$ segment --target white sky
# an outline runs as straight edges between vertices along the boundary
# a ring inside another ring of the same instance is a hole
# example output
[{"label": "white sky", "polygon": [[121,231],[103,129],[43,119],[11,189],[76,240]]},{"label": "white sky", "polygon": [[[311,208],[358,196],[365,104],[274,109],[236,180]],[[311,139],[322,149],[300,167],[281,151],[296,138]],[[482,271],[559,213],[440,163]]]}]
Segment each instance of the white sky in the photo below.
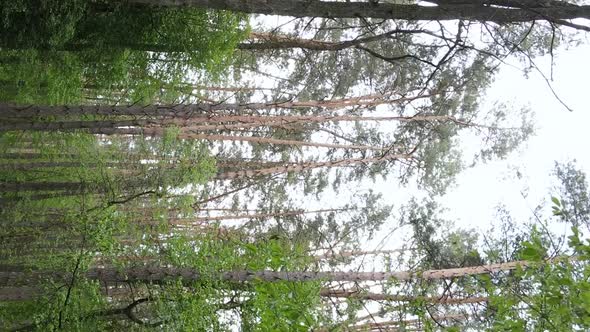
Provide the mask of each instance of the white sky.
[{"label": "white sky", "polygon": [[[553,185],[557,184],[552,172],[556,161],[565,162],[575,159],[577,166],[590,175],[590,151],[587,146],[590,142],[590,96],[590,65],[586,65],[590,55],[590,43],[569,49],[558,49],[555,53],[552,85],[558,96],[575,112],[569,112],[553,95],[547,84],[540,74],[533,72],[527,77],[522,73],[522,64],[504,65],[487,93],[483,107],[489,106],[498,101],[505,102],[517,112],[526,105],[534,112],[535,134],[516,151],[503,160],[498,160],[463,170],[457,177],[456,184],[448,189],[446,195],[437,200],[445,210],[444,217],[454,223],[457,228],[474,228],[483,233],[498,222],[495,218],[496,207],[500,204],[506,206],[516,222],[527,222],[533,217],[532,210],[540,203],[549,202]],[[380,234],[362,246],[367,250],[399,248],[402,240],[408,233],[399,230],[384,243],[380,242],[397,223],[396,212],[413,194],[418,193],[414,184],[400,190],[395,176],[390,176],[387,182],[363,183],[362,187],[372,188],[384,194],[386,204],[394,204],[394,213],[389,225],[384,225]],[[550,57],[535,58],[535,63],[544,73],[546,77],[550,77]],[[480,147],[480,142],[461,140],[466,149]],[[567,226],[557,225],[553,231],[560,232],[567,230]],[[517,170],[522,174],[521,180],[516,177]],[[522,198],[521,192],[526,193],[527,199]]]},{"label": "white sky", "polygon": [[[539,73],[532,73],[527,80],[518,69],[505,65],[488,92],[487,102],[499,100],[508,102],[516,107],[528,104],[535,113],[536,133],[520,150],[512,154],[505,160],[479,165],[474,168],[463,171],[458,177],[456,186],[449,191],[442,201],[445,207],[449,209],[448,216],[457,219],[457,226],[487,228],[493,217],[494,207],[499,203],[505,204],[514,215],[526,219],[531,217],[530,208],[534,208],[543,199],[548,200],[553,180],[551,174],[555,161],[566,161],[576,159],[578,166],[590,175],[590,153],[587,146],[590,141],[590,105],[588,101],[590,94],[590,67],[587,62],[590,57],[590,45],[584,45],[566,50],[557,50],[555,59],[553,87],[560,97],[575,112],[569,112],[558,102]],[[544,72],[546,77],[550,77],[550,57],[536,59],[537,66]],[[520,193],[525,187],[529,187],[529,197],[525,202]],[[523,176],[521,182],[516,179],[514,167],[518,167]]]}]

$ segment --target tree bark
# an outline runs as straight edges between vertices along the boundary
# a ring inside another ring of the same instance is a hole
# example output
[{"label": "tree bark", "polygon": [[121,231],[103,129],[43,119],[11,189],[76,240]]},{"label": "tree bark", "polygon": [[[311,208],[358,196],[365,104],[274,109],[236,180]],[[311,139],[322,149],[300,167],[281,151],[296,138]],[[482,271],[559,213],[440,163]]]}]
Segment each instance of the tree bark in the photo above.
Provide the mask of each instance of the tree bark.
[{"label": "tree bark", "polygon": [[298,48],[316,51],[337,51],[367,43],[374,42],[389,38],[391,36],[398,33],[420,33],[424,30],[393,30],[373,36],[348,40],[332,42],[312,39],[304,39],[291,36],[262,33],[258,33],[254,32],[250,34],[249,42],[241,43],[236,48],[244,50],[262,50],[285,49]]},{"label": "tree bark", "polygon": [[107,105],[79,105],[75,106],[71,105],[52,106],[44,105],[19,105],[0,103],[0,119],[27,119],[47,116],[56,117],[79,117],[83,115],[128,116],[162,117],[175,118],[187,118],[210,117],[215,115],[214,113],[220,111],[231,111],[238,112],[246,110],[259,110],[277,108],[303,108],[318,107],[328,109],[334,109],[349,106],[374,106],[384,104],[401,103],[431,97],[429,94],[391,99],[389,94],[375,94],[356,97],[342,98],[330,100],[292,101],[266,103],[221,103],[217,104],[207,103],[171,105],[148,105],[144,106],[138,105],[111,106]]},{"label": "tree bark", "polygon": [[86,188],[92,185],[86,183],[78,182],[0,182],[0,192],[9,192],[32,191],[50,191],[63,190],[75,192],[82,192]]},{"label": "tree bark", "polygon": [[462,298],[440,297],[411,296],[403,295],[396,295],[358,292],[352,291],[337,291],[326,289],[322,289],[320,292],[320,296],[324,297],[341,298],[351,298],[363,300],[380,301],[395,301],[399,302],[420,301],[437,304],[469,304],[487,302],[489,298],[485,297],[472,297]]},{"label": "tree bark", "polygon": [[64,168],[83,167],[87,168],[108,167],[123,167],[129,165],[129,163],[115,163],[111,162],[99,164],[95,163],[88,163],[72,161],[73,162],[65,161],[43,161],[39,162],[29,162],[19,163],[15,162],[9,163],[0,163],[0,170],[12,170],[27,171],[40,169],[45,168]]},{"label": "tree bark", "polygon": [[[501,263],[469,267],[438,270],[386,272],[324,272],[302,271],[252,271],[244,270],[218,273],[207,277],[215,280],[237,282],[260,281],[272,282],[287,281],[297,282],[314,281],[348,281],[357,282],[395,280],[400,281],[423,280],[440,280],[461,277],[494,273],[528,267],[535,263],[527,261],[515,261],[513,262]],[[161,267],[135,267],[123,269],[106,268],[91,268],[85,274],[86,278],[106,283],[125,283],[129,282],[152,283],[161,283],[175,281],[179,279],[184,282],[190,283],[204,278],[199,272],[191,268]],[[35,271],[31,272],[9,271],[0,271],[0,287],[11,287],[17,285],[31,285],[36,281],[45,280],[49,277],[60,280],[71,278],[70,273]]]},{"label": "tree bark", "polygon": [[196,7],[243,12],[253,14],[279,15],[297,17],[350,18],[366,18],[439,21],[452,20],[486,21],[502,23],[546,20],[544,21],[553,21],[580,18],[590,19],[590,6],[580,6],[576,5],[568,6],[557,6],[537,7],[533,9],[513,7],[509,8],[486,6],[476,3],[472,4],[442,5],[429,7],[416,5],[406,5],[378,2],[347,2],[296,0],[128,0],[128,2],[137,6],[188,7]]},{"label": "tree bark", "polygon": [[189,139],[198,139],[214,141],[239,141],[263,144],[283,145],[294,146],[304,146],[324,148],[335,149],[347,149],[362,150],[381,151],[386,148],[380,147],[362,145],[340,144],[321,143],[292,140],[277,139],[273,138],[249,136],[237,136],[225,135],[205,134],[181,133],[178,138]]},{"label": "tree bark", "polygon": [[[416,330],[412,329],[410,330],[406,328],[402,329],[396,329],[395,326],[414,326],[424,322],[424,319],[410,319],[402,321],[398,320],[378,322],[373,321],[362,324],[349,326],[344,331],[352,332],[359,331],[359,332],[382,331],[422,331],[422,329]],[[431,319],[438,322],[447,321],[462,321],[467,319],[469,315],[463,314],[448,314],[446,315],[431,316]]]},{"label": "tree bark", "polygon": [[336,212],[348,210],[354,210],[354,208],[348,208],[346,209],[333,209],[311,210],[299,210],[291,211],[275,212],[263,213],[249,214],[227,215],[204,217],[200,217],[190,218],[186,219],[188,224],[191,222],[200,222],[213,221],[226,220],[245,219],[266,218],[277,217],[292,216],[308,214],[314,214],[332,212]]},{"label": "tree bark", "polygon": [[234,171],[218,173],[216,179],[223,180],[241,178],[247,178],[293,172],[298,172],[325,167],[329,168],[334,167],[352,166],[360,164],[380,162],[401,159],[413,159],[412,154],[390,154],[382,157],[366,158],[354,158],[323,162],[309,162],[266,168],[262,169]]}]

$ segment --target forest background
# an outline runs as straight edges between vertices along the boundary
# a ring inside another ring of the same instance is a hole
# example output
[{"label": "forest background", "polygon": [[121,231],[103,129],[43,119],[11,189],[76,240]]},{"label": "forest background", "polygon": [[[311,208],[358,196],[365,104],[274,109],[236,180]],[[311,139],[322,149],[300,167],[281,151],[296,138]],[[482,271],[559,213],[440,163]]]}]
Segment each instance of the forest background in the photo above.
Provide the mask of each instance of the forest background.
[{"label": "forest background", "polygon": [[[0,34],[0,198],[2,221],[0,252],[0,322],[6,330],[84,330],[407,331],[509,330],[513,331],[586,330],[590,324],[589,246],[583,232],[588,230],[588,190],[584,173],[574,162],[559,161],[552,172],[554,186],[526,188],[526,171],[512,167],[506,173],[519,179],[515,188],[495,191],[530,203],[525,213],[514,216],[500,204],[490,216],[476,204],[494,189],[480,178],[495,179],[486,172],[469,181],[481,165],[502,165],[501,160],[518,154],[535,128],[532,108],[485,93],[496,77],[507,83],[502,70],[516,67],[545,86],[523,89],[551,97],[554,116],[566,120],[575,104],[553,79],[559,75],[559,49],[584,42],[589,7],[578,3],[499,0],[484,2],[461,1],[421,3],[292,1],[184,1],[147,0],[111,1],[49,1],[21,0],[0,3],[3,30]],[[466,180],[480,188],[451,203],[472,206],[472,219],[490,218],[492,229],[481,232],[455,226],[455,217],[441,208],[445,193]],[[544,152],[551,158],[562,150],[557,147]],[[280,16],[253,17],[248,14],[275,14]]]}]

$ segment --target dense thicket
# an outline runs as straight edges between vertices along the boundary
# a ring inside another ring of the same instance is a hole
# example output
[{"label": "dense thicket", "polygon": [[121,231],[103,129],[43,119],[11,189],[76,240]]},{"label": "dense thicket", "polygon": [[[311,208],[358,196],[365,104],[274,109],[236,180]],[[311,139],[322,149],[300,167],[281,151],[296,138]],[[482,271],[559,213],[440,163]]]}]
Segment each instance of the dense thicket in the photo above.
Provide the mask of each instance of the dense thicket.
[{"label": "dense thicket", "polygon": [[24,103],[76,103],[104,99],[111,103],[122,102],[149,102],[159,99],[170,102],[175,101],[181,94],[182,89],[175,90],[177,82],[191,82],[191,76],[206,69],[211,74],[218,72],[246,31],[244,16],[225,12],[215,12],[199,9],[162,9],[136,8],[121,2],[92,2],[84,0],[62,1],[4,1],[0,7],[2,30],[0,34],[0,81],[4,88],[1,96],[2,100]]}]

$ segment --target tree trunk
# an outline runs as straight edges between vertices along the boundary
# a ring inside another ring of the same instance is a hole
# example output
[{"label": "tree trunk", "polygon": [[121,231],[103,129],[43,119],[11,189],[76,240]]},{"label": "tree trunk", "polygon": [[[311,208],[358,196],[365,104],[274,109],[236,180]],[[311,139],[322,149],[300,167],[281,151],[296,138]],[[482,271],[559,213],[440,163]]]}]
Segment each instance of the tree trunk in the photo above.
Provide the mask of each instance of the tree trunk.
[{"label": "tree trunk", "polygon": [[0,287],[0,301],[18,301],[29,300],[38,297],[41,293],[37,288],[25,286],[20,287]]},{"label": "tree trunk", "polygon": [[13,123],[7,122],[1,125],[0,126],[0,132],[5,131],[23,130],[40,131],[69,131],[81,129],[87,129],[92,130],[102,128],[111,128],[135,126],[143,127],[144,126],[157,124],[157,122],[150,120],[141,120],[106,120],[84,121],[63,121],[39,122],[32,120],[24,122],[17,122]]},{"label": "tree trunk", "polygon": [[309,162],[266,168],[262,169],[234,171],[218,173],[216,178],[221,180],[241,178],[247,178],[293,172],[298,172],[325,167],[329,168],[334,167],[352,166],[360,164],[379,162],[401,159],[414,159],[410,154],[390,154],[382,157],[366,158],[354,158],[323,162]]},{"label": "tree trunk", "polygon": [[81,192],[90,185],[85,183],[79,182],[0,182],[0,192],[5,192],[36,191],[51,191],[62,190],[76,192]]},{"label": "tree trunk", "polygon": [[[524,268],[533,264],[527,261],[516,261],[511,262],[452,269],[419,271],[381,272],[324,272],[302,271],[250,271],[244,270],[218,273],[207,277],[217,280],[236,282],[261,281],[271,282],[288,281],[294,282],[317,281],[333,282],[340,281],[348,281],[357,282],[395,280],[400,281],[423,280],[438,280],[515,270],[519,267]],[[84,275],[91,280],[95,280],[105,283],[125,283],[129,282],[152,283],[161,283],[175,281],[180,279],[187,284],[201,279],[202,275],[197,271],[191,268],[161,267],[133,267],[124,269],[112,268],[92,268]],[[36,281],[45,280],[49,277],[60,280],[71,278],[71,274],[60,272],[50,272],[36,271],[30,272],[0,271],[0,287],[9,287],[21,284],[30,285]]]},{"label": "tree trunk", "polygon": [[26,159],[24,160],[33,159],[39,159],[43,158],[52,159],[74,159],[81,158],[79,154],[55,153],[47,154],[43,154],[39,152],[30,152],[26,153],[12,152],[13,153],[7,152],[9,153],[0,153],[0,159]]},{"label": "tree trunk", "polygon": [[576,5],[566,6],[561,5],[555,6],[537,7],[533,9],[512,7],[513,8],[485,6],[477,3],[467,4],[430,6],[406,5],[378,2],[351,2],[292,0],[127,0],[131,4],[143,6],[184,7],[189,6],[257,14],[277,15],[297,17],[350,18],[368,18],[435,21],[452,20],[486,21],[501,23],[533,21],[555,21],[579,18],[590,19],[590,6],[580,6]]},{"label": "tree trunk", "polygon": [[[422,331],[422,329],[417,330],[404,328],[400,329],[394,328],[397,326],[414,326],[423,323],[425,319],[409,319],[407,320],[399,320],[376,322],[374,321],[356,325],[348,326],[344,331],[352,332],[357,331],[361,332],[382,331]],[[431,316],[431,319],[437,322],[450,321],[462,321],[467,319],[469,315],[463,314],[448,314],[446,315]]]},{"label": "tree trunk", "polygon": [[47,116],[58,117],[79,117],[83,115],[130,116],[161,117],[174,118],[210,118],[218,111],[229,111],[240,112],[246,110],[259,110],[277,108],[304,108],[317,107],[329,109],[334,109],[349,106],[374,106],[384,104],[400,103],[432,97],[428,94],[411,97],[403,97],[391,99],[391,94],[374,94],[364,96],[327,100],[293,101],[266,103],[220,103],[216,104],[210,103],[172,105],[133,105],[119,106],[99,105],[89,106],[85,105],[73,106],[64,106],[30,105],[22,106],[4,103],[0,103],[0,119],[16,119],[23,118],[27,119]]},{"label": "tree trunk", "polygon": [[74,161],[70,162],[64,161],[45,161],[41,162],[32,162],[18,163],[14,162],[10,163],[0,163],[0,170],[13,170],[26,171],[35,170],[43,168],[64,168],[83,167],[87,168],[108,167],[123,167],[129,165],[129,163],[114,163],[110,162],[101,164],[93,163],[76,162]]},{"label": "tree trunk", "polygon": [[329,212],[336,212],[348,210],[354,210],[354,208],[349,208],[345,209],[334,209],[312,210],[308,211],[304,210],[277,212],[250,214],[228,215],[188,218],[186,219],[188,223],[193,222],[201,222],[212,221],[227,220],[244,219],[267,218],[275,217],[292,216],[308,214],[324,213]]},{"label": "tree trunk", "polygon": [[472,297],[462,298],[440,297],[411,296],[403,295],[393,295],[387,294],[369,293],[350,291],[337,291],[326,289],[322,289],[320,292],[320,296],[324,297],[341,298],[351,298],[363,300],[380,301],[395,301],[399,302],[422,301],[435,304],[469,304],[487,302],[489,298],[485,297]]},{"label": "tree trunk", "polygon": [[393,30],[381,34],[369,37],[334,42],[311,39],[305,39],[289,36],[264,33],[256,33],[254,32],[250,34],[249,42],[241,43],[236,48],[244,50],[262,50],[285,49],[298,48],[316,51],[337,51],[367,43],[383,40],[397,33],[418,33],[423,30]]},{"label": "tree trunk", "polygon": [[335,149],[347,149],[362,150],[381,151],[386,148],[362,145],[338,144],[323,143],[299,141],[295,140],[289,140],[270,138],[263,137],[245,136],[218,135],[210,134],[194,134],[188,133],[186,134],[180,134],[178,138],[191,139],[198,139],[214,141],[240,141],[264,144],[266,144],[296,146],[304,146],[324,148]]},{"label": "tree trunk", "polygon": [[[38,122],[32,121],[9,123],[0,125],[0,131],[26,130],[39,131],[61,131],[86,130],[92,133],[110,135],[118,134],[127,135],[160,135],[164,132],[158,127],[164,127],[172,125],[181,127],[186,132],[243,129],[267,126],[272,127],[287,127],[296,124],[334,122],[376,121],[425,122],[451,122],[465,126],[485,127],[448,116],[427,115],[421,116],[352,116],[348,115],[332,116],[308,115],[310,116],[227,116],[201,117],[186,119],[178,118],[164,119],[152,118],[148,119],[124,120],[71,121]],[[199,125],[192,125],[199,122]]]}]

